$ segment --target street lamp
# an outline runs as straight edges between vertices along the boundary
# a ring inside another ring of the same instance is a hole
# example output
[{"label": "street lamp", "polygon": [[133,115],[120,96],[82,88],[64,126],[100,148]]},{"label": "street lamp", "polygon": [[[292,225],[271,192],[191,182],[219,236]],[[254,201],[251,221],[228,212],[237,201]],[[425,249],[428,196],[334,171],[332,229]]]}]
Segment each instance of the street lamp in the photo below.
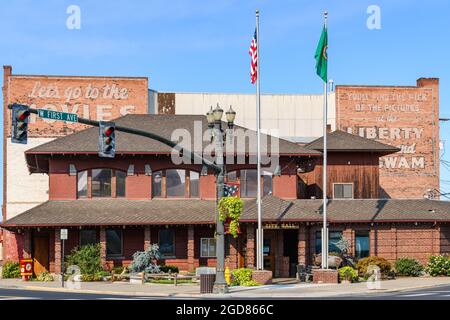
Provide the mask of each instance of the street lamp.
[{"label": "street lamp", "polygon": [[[220,169],[220,170],[217,176],[217,200],[220,200],[224,195],[224,177],[225,173],[224,152],[224,132],[222,128],[222,124],[223,108],[222,110],[218,103],[216,107],[213,111],[212,107],[206,114],[209,128],[214,128],[212,135],[215,141],[215,163]],[[225,255],[224,224],[220,219],[218,209],[216,208],[217,215],[216,219],[217,223],[216,230],[216,253],[217,257],[216,270],[216,279],[214,285],[214,293],[218,293],[223,294],[228,292],[228,287],[226,282],[224,273],[225,269]],[[230,106],[230,110],[226,112],[226,116],[228,124],[228,128],[232,129],[234,125],[234,121],[236,113]]]}]

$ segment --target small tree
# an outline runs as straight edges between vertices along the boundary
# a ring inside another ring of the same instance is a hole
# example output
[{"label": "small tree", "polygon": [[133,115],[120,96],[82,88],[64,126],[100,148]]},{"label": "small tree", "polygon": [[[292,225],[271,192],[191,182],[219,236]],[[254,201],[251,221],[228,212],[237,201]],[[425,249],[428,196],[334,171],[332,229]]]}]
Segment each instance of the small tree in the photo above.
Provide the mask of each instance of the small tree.
[{"label": "small tree", "polygon": [[144,251],[138,251],[133,254],[133,260],[129,267],[130,271],[135,272],[158,273],[160,272],[160,268],[157,264],[157,260],[160,259],[159,246],[156,244],[152,244],[148,250]]},{"label": "small tree", "polygon": [[101,262],[101,248],[100,244],[91,244],[78,247],[74,248],[69,256],[67,256],[67,266],[74,265],[80,267],[81,274],[86,275],[93,275],[103,270]]}]

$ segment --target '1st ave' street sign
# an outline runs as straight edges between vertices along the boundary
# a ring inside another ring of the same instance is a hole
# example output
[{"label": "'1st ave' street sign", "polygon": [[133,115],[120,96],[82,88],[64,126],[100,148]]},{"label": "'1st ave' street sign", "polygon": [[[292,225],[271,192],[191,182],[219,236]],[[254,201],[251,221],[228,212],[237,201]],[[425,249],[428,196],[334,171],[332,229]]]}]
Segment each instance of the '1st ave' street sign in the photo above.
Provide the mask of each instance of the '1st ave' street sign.
[{"label": "'1st ave' street sign", "polygon": [[78,115],[73,113],[69,113],[56,111],[43,109],[39,109],[41,110],[38,110],[38,115],[39,117],[53,120],[58,120],[72,122],[78,122]]}]

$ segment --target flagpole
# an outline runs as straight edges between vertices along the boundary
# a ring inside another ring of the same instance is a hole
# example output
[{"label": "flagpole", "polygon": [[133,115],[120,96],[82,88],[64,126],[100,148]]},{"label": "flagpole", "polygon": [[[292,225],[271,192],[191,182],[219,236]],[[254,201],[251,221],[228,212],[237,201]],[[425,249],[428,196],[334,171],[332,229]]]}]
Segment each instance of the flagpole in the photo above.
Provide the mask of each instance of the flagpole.
[{"label": "flagpole", "polygon": [[257,62],[256,95],[257,137],[257,207],[258,217],[257,240],[257,270],[261,270],[264,268],[263,261],[263,238],[262,219],[261,196],[261,158],[260,149],[261,145],[260,136],[260,121],[261,123],[260,114],[260,59],[259,50],[260,46],[259,25],[259,10],[256,10],[256,46]]},{"label": "flagpole", "polygon": [[[323,116],[323,144],[324,142],[323,151],[323,217],[322,240],[322,269],[328,269],[328,238],[327,215],[327,81],[324,81],[324,93]],[[324,22],[325,30],[327,30],[327,18],[328,14],[325,10],[324,15]]]}]

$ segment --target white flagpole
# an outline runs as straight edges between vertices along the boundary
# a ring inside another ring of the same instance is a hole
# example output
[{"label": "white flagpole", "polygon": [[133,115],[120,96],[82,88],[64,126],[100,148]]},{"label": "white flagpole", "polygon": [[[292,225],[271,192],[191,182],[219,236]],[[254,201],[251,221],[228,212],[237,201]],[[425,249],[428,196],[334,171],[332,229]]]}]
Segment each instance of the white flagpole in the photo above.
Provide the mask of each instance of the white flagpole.
[{"label": "white flagpole", "polygon": [[[324,83],[324,94],[323,117],[323,144],[324,142],[323,151],[323,218],[322,241],[322,269],[328,269],[328,238],[327,215],[327,80]],[[325,28],[327,31],[327,17],[328,13],[324,11],[324,22]]]},{"label": "white flagpole", "polygon": [[260,59],[259,50],[260,46],[259,25],[259,10],[256,10],[256,25],[257,65],[256,101],[257,135],[257,200],[258,218],[257,241],[257,269],[261,271],[264,267],[263,262],[263,238],[262,219],[261,196],[261,157],[260,150],[261,146],[260,135],[260,73]]}]

